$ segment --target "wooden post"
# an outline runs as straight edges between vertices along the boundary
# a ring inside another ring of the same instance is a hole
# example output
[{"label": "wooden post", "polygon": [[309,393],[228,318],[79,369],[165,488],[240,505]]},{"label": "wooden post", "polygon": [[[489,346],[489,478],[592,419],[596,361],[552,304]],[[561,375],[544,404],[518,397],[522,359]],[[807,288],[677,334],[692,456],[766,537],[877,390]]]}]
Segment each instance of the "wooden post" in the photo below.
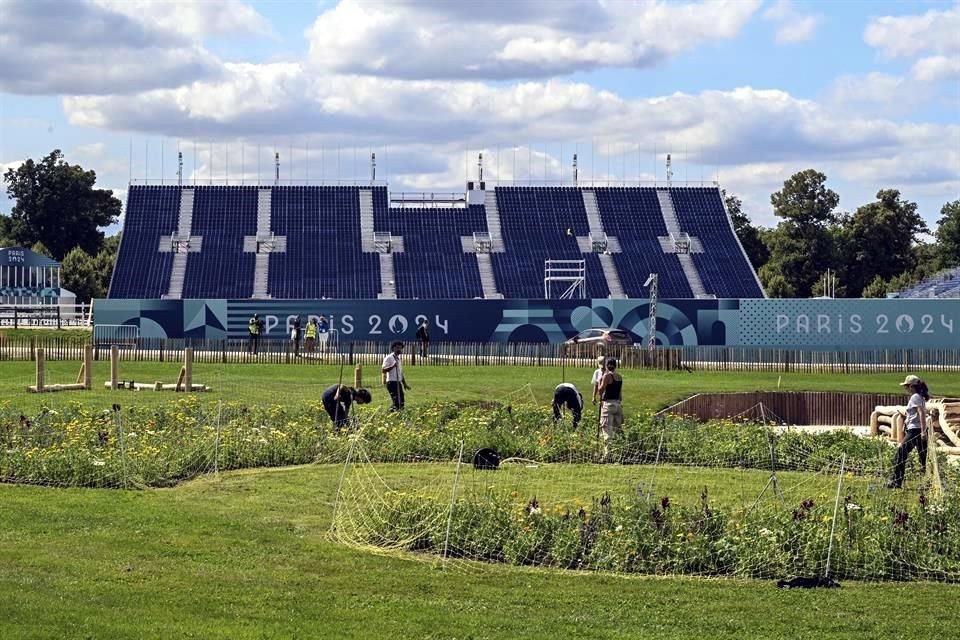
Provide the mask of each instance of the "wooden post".
[{"label": "wooden post", "polygon": [[38,347],[35,354],[36,364],[36,392],[40,393],[44,392],[45,380],[45,363],[44,350],[42,347]]},{"label": "wooden post", "polygon": [[119,347],[116,345],[112,345],[110,355],[110,386],[111,390],[118,390],[119,368]]},{"label": "wooden post", "polygon": [[358,364],[355,368],[354,373],[354,388],[357,389],[362,387],[362,365]]},{"label": "wooden post", "polygon": [[193,351],[193,347],[186,347],[184,351],[185,386],[185,392],[192,392],[192,385]]},{"label": "wooden post", "polygon": [[84,374],[83,381],[84,389],[88,390],[92,390],[93,366],[93,348],[91,344],[86,344],[84,347]]}]

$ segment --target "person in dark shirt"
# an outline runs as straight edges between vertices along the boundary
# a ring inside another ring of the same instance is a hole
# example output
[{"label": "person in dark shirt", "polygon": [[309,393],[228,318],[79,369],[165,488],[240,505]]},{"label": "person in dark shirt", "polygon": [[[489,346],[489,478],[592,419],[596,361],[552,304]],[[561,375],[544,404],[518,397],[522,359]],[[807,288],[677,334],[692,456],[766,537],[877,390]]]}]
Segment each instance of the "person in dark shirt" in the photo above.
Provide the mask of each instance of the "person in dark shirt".
[{"label": "person in dark shirt", "polygon": [[302,338],[302,328],[300,315],[299,315],[294,318],[291,330],[291,339],[295,358],[300,356],[300,346]]},{"label": "person in dark shirt", "polygon": [[573,420],[573,428],[577,427],[582,417],[583,401],[582,395],[573,383],[562,383],[555,388],[553,399],[553,406],[554,422],[559,422],[561,418],[561,407],[565,406],[572,412]]},{"label": "person in dark shirt", "polygon": [[371,402],[371,395],[368,390],[361,388],[356,389],[340,384],[333,384],[323,392],[321,399],[324,408],[330,417],[337,431],[346,425],[352,403],[365,404]]},{"label": "person in dark shirt", "polygon": [[598,390],[601,400],[600,429],[603,440],[603,461],[608,463],[611,459],[609,444],[610,439],[620,432],[623,422],[622,401],[622,377],[616,372],[617,362],[615,358],[607,358],[605,365],[605,372],[601,378]]},{"label": "person in dark shirt", "polygon": [[421,357],[426,358],[428,357],[429,336],[429,322],[425,317],[419,326],[418,326],[415,337],[416,341],[420,347],[420,353]]}]

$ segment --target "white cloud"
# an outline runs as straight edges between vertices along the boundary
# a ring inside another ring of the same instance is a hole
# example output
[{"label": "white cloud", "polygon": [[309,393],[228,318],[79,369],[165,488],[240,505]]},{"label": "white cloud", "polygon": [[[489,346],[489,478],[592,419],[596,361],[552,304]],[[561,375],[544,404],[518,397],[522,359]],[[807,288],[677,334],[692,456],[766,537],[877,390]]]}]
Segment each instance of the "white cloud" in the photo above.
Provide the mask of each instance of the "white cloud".
[{"label": "white cloud", "polygon": [[792,0],[778,0],[764,12],[762,17],[779,25],[774,38],[778,44],[792,44],[806,41],[813,38],[817,29],[823,20],[823,16],[818,14],[802,14],[798,12]]},{"label": "white cloud", "polygon": [[355,0],[345,0],[319,16],[306,33],[310,41],[310,61],[316,68],[329,72],[372,75],[402,78],[448,78],[452,79],[541,77],[607,66],[648,67],[704,42],[734,37],[760,4],[756,0],[720,1],[681,4],[650,0],[635,3],[582,0],[556,3],[539,2],[517,3],[508,11],[466,11],[463,3],[447,2],[373,4]]},{"label": "white cloud", "polygon": [[895,16],[886,16],[875,18],[869,22],[864,32],[864,39],[867,44],[878,49],[887,57],[914,57],[926,51],[944,54],[960,53],[960,3],[944,10],[931,10],[919,15]]},{"label": "white cloud", "polygon": [[0,57],[5,63],[0,66],[0,89],[11,93],[30,94],[104,94],[140,91],[156,87],[174,87],[199,79],[215,76],[219,71],[219,62],[201,47],[176,32],[162,29],[88,2],[54,2],[50,0],[0,0]]},{"label": "white cloud", "polygon": [[142,24],[181,34],[199,42],[206,36],[233,35],[265,35],[271,31],[267,20],[252,7],[238,0],[204,0],[200,1],[178,0],[93,0],[94,3],[110,11],[124,15]]},{"label": "white cloud", "polygon": [[936,83],[946,81],[955,80],[960,77],[960,56],[950,57],[940,55],[919,59],[913,66],[911,70],[911,76],[920,82],[927,83]]}]

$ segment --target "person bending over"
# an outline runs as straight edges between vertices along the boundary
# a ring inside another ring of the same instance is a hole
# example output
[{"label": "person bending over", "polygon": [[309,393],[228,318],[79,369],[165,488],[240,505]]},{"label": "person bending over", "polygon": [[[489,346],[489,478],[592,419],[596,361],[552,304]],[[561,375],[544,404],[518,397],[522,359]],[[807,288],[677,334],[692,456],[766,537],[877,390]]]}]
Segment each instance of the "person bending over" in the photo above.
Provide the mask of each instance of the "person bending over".
[{"label": "person bending over", "polygon": [[371,402],[371,395],[368,390],[361,388],[356,389],[342,384],[333,384],[323,392],[321,400],[324,408],[330,417],[337,431],[346,425],[352,403],[367,404]]},{"label": "person bending over", "polygon": [[573,420],[573,427],[576,428],[581,420],[583,406],[583,399],[581,394],[573,383],[561,383],[555,389],[553,400],[553,406],[554,422],[559,422],[561,418],[561,407],[565,406],[572,412]]}]

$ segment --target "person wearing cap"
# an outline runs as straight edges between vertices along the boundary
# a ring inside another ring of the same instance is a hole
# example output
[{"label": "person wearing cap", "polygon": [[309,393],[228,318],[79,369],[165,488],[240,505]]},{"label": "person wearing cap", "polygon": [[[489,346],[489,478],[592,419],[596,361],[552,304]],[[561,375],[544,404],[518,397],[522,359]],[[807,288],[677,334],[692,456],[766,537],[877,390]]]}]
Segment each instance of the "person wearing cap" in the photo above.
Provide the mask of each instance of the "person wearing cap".
[{"label": "person wearing cap", "polygon": [[392,401],[392,410],[400,410],[404,408],[404,389],[410,390],[410,386],[406,382],[403,374],[401,361],[399,357],[403,350],[405,344],[401,341],[395,341],[391,346],[391,353],[384,358],[381,371]]},{"label": "person wearing cap", "polygon": [[583,407],[584,405],[582,395],[573,383],[562,383],[555,388],[552,405],[555,423],[560,421],[561,417],[561,409],[564,405],[572,412],[573,420],[573,427],[576,428],[581,420]]},{"label": "person wearing cap", "polygon": [[606,357],[601,355],[597,359],[597,368],[593,373],[591,382],[592,390],[592,402],[595,406],[599,397],[599,384],[604,372],[605,363]]},{"label": "person wearing cap", "polygon": [[929,393],[926,383],[914,375],[907,375],[901,386],[905,387],[910,394],[905,413],[905,437],[898,447],[895,455],[893,477],[887,486],[891,488],[901,488],[903,483],[907,459],[913,448],[918,450],[921,468],[925,468],[926,464],[927,441],[927,421],[925,403],[929,398]]},{"label": "person wearing cap", "polygon": [[616,359],[611,357],[605,361],[605,368],[598,387],[598,391],[601,400],[600,429],[603,440],[603,462],[609,462],[611,458],[609,447],[609,440],[620,432],[623,420],[622,405],[622,377],[616,372],[617,364]]}]

